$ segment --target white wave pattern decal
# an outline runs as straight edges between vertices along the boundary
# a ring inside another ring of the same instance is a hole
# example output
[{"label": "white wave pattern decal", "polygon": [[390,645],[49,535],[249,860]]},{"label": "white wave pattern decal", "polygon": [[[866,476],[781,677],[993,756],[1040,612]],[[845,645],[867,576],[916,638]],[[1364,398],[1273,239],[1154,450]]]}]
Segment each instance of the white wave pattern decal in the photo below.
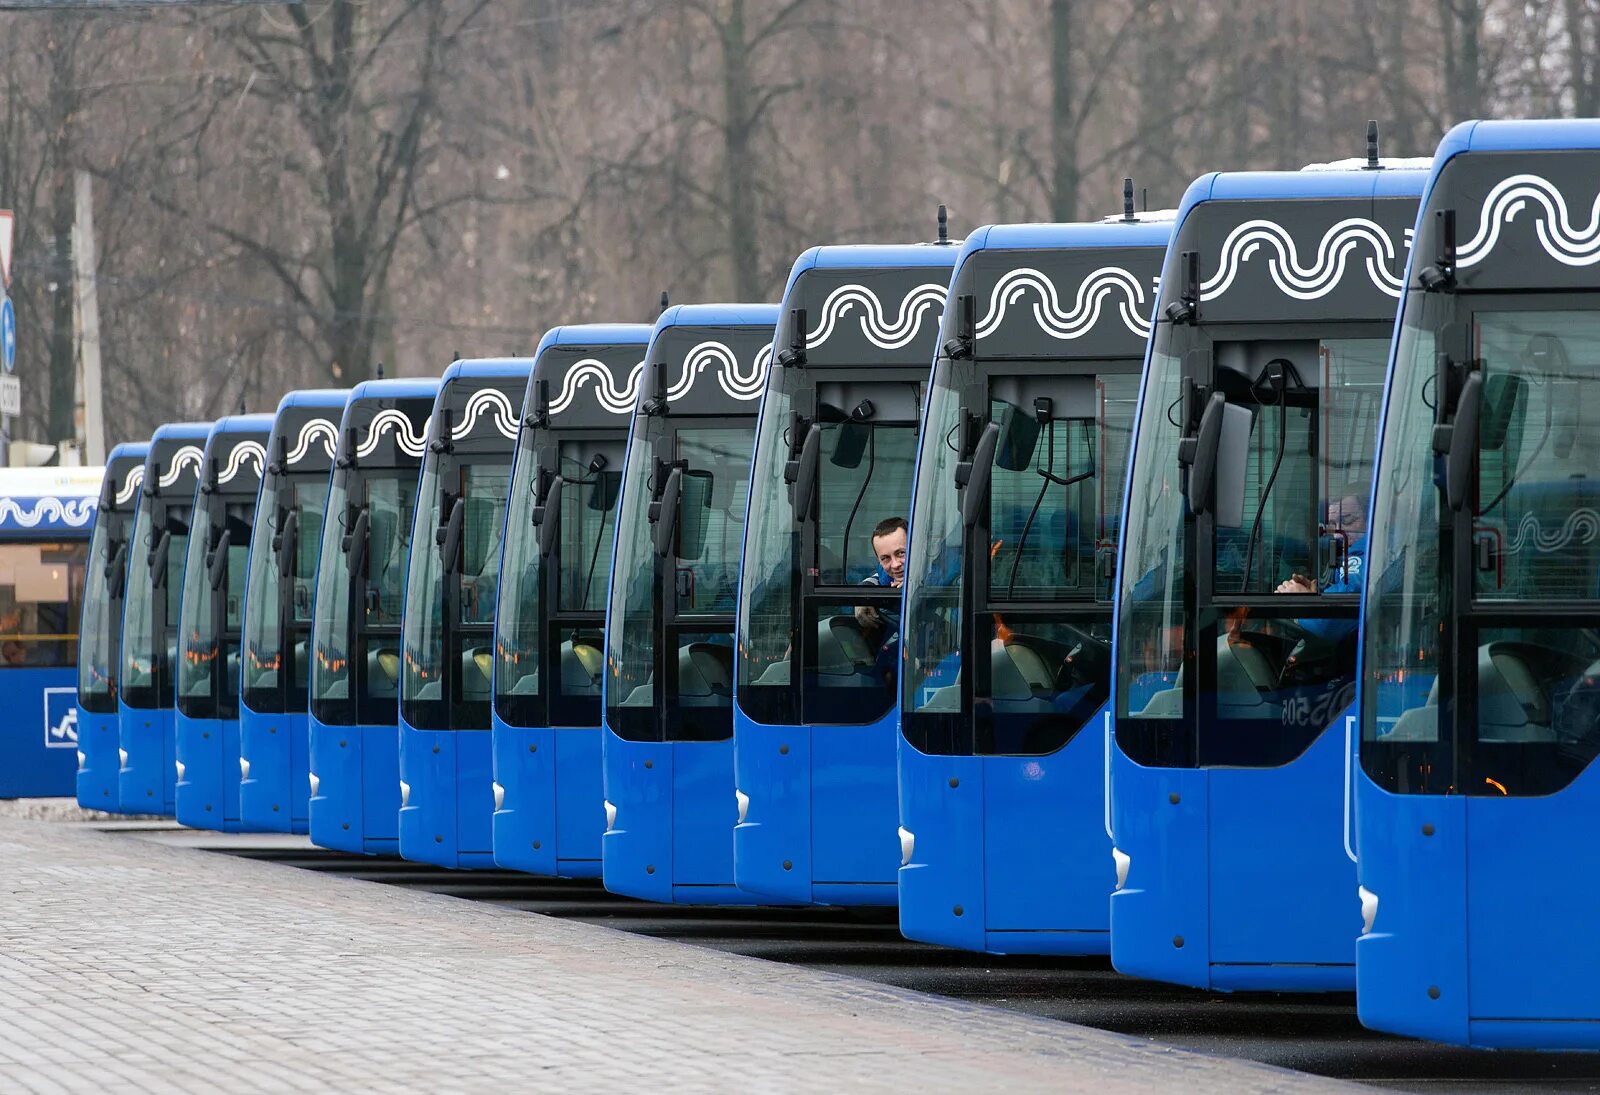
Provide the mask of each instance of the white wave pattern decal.
[{"label": "white wave pattern decal", "polygon": [[807,333],[807,346],[816,347],[827,341],[847,314],[859,308],[859,321],[863,334],[873,345],[886,350],[900,349],[908,345],[916,335],[928,310],[934,309],[936,318],[942,313],[946,290],[945,284],[922,284],[911,289],[901,301],[895,319],[889,322],[880,298],[864,285],[852,283],[835,288],[825,299],[817,326]]},{"label": "white wave pattern decal", "polygon": [[626,384],[621,388],[616,387],[612,372],[603,362],[592,358],[584,358],[573,364],[563,379],[561,392],[551,404],[549,410],[551,414],[558,414],[567,409],[574,403],[581,389],[592,384],[596,399],[603,409],[613,414],[627,414],[633,410],[637,399],[638,387],[645,363],[640,361],[631,368]]},{"label": "white wave pattern decal", "polygon": [[338,437],[336,425],[329,420],[319,418],[310,420],[302,426],[294,446],[289,452],[287,458],[289,464],[293,465],[304,459],[310,452],[313,445],[320,441],[322,449],[330,460],[334,458],[336,450]]},{"label": "white wave pattern decal", "polygon": [[238,443],[230,452],[228,462],[218,477],[218,484],[230,482],[242,471],[246,463],[254,463],[257,477],[260,477],[265,461],[265,448],[261,443],[249,440]]},{"label": "white wave pattern decal", "polygon": [[1561,528],[1546,532],[1535,514],[1525,514],[1518,524],[1516,532],[1507,546],[1507,554],[1516,554],[1529,547],[1540,552],[1550,552],[1575,544],[1588,544],[1600,537],[1600,513],[1590,508],[1578,508],[1568,513]]},{"label": "white wave pattern decal", "polygon": [[158,487],[172,486],[183,474],[185,468],[192,468],[197,476],[203,460],[203,451],[200,447],[186,445],[179,448],[172,456],[167,471],[158,478]]},{"label": "white wave pattern decal", "polygon": [[1576,227],[1572,223],[1564,196],[1549,180],[1534,174],[1520,174],[1503,179],[1492,188],[1484,200],[1475,236],[1457,250],[1457,268],[1469,267],[1484,260],[1499,243],[1503,227],[1531,205],[1540,212],[1535,231],[1542,248],[1558,262],[1571,267],[1586,267],[1600,262],[1600,194],[1596,197],[1587,227]]},{"label": "white wave pattern decal", "polygon": [[1352,255],[1363,252],[1362,259],[1368,278],[1383,294],[1399,299],[1403,280],[1391,272],[1397,253],[1392,239],[1378,224],[1366,218],[1347,218],[1331,226],[1319,241],[1311,266],[1301,266],[1295,241],[1279,223],[1260,219],[1245,222],[1233,228],[1222,244],[1219,268],[1201,287],[1202,300],[1214,299],[1229,290],[1245,262],[1264,249],[1270,278],[1282,293],[1297,300],[1315,300],[1332,292],[1342,282]]},{"label": "white wave pattern decal", "polygon": [[419,433],[413,433],[410,419],[402,412],[393,408],[386,408],[375,414],[369,424],[366,436],[357,446],[356,455],[358,459],[371,456],[386,435],[393,433],[396,446],[404,453],[410,456],[420,458],[425,452],[427,434],[431,417],[424,423]]},{"label": "white wave pattern decal", "polygon": [[64,499],[49,497],[35,499],[27,509],[13,497],[0,498],[0,524],[10,522],[25,528],[34,528],[43,523],[62,523],[74,527],[86,526],[93,519],[95,508],[95,499],[77,498]]},{"label": "white wave pattern decal", "polygon": [[518,417],[508,397],[496,388],[484,388],[472,394],[468,400],[460,423],[452,429],[452,440],[459,440],[471,434],[479,419],[486,413],[491,416],[495,428],[508,439],[515,440],[518,435]]},{"label": "white wave pattern decal", "polygon": [[144,464],[138,464],[131,468],[125,477],[122,485],[115,496],[115,502],[120,505],[130,501],[134,498],[143,481],[144,475]]},{"label": "white wave pattern decal", "polygon": [[715,367],[718,383],[726,394],[735,400],[749,401],[761,398],[771,358],[771,343],[765,345],[752,362],[748,372],[742,368],[733,350],[724,343],[708,340],[693,347],[685,357],[684,369],[677,383],[670,388],[668,394],[669,401],[681,398],[692,388],[700,373],[710,366]]},{"label": "white wave pattern decal", "polygon": [[976,335],[979,339],[992,335],[1004,320],[1011,307],[1030,294],[1037,294],[1032,311],[1038,326],[1051,337],[1062,340],[1072,340],[1082,337],[1098,325],[1106,300],[1116,297],[1119,320],[1135,335],[1143,339],[1149,334],[1151,318],[1143,312],[1145,290],[1138,278],[1126,269],[1115,267],[1101,267],[1091,272],[1078,283],[1076,297],[1070,310],[1062,307],[1053,281],[1036,268],[1020,268],[1007,271],[996,283],[991,293],[987,311],[977,324]]}]

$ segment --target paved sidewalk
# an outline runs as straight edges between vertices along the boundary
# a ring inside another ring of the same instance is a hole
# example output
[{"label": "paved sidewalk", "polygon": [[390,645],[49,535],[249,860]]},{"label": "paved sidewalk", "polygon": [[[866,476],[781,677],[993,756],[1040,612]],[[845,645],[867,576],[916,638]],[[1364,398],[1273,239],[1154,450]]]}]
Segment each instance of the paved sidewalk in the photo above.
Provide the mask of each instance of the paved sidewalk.
[{"label": "paved sidewalk", "polygon": [[1230,1095],[1349,1090],[1348,1085],[1269,1067],[1196,1055],[1117,1035],[667,941],[116,835],[70,824],[0,819],[0,1091],[154,1090],[569,1091],[675,1090],[770,1091],[869,1089],[902,1092],[1009,1089],[1061,1092],[1226,1092]]}]

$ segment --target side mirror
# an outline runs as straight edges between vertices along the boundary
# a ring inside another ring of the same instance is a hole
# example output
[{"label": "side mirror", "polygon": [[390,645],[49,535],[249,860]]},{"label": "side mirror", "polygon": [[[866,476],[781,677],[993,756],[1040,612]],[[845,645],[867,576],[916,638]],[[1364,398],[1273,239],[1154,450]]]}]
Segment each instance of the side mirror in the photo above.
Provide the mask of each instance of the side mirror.
[{"label": "side mirror", "polygon": [[292,577],[298,544],[298,510],[290,509],[285,511],[278,534],[273,540],[280,579],[287,581]]},{"label": "side mirror", "polygon": [[804,521],[810,512],[820,469],[820,449],[822,430],[814,423],[808,427],[797,458],[785,470],[785,477],[791,483],[793,510],[796,521]]},{"label": "side mirror", "polygon": [[654,523],[653,543],[657,556],[663,558],[670,556],[673,550],[678,518],[679,498],[681,492],[682,470],[674,467],[668,475],[657,499],[650,504],[648,517]]},{"label": "side mirror", "polygon": [[1000,437],[1000,428],[998,424],[990,422],[985,424],[973,451],[970,463],[957,466],[958,484],[961,488],[961,511],[965,527],[971,528],[976,525],[987,504],[995,451]]},{"label": "side mirror", "polygon": [[120,590],[124,587],[127,549],[125,544],[119,544],[114,552],[105,565],[104,573],[109,587],[113,590]]},{"label": "side mirror", "polygon": [[153,588],[161,588],[165,586],[167,569],[166,564],[167,555],[171,537],[169,531],[163,530],[150,550],[147,555],[147,567],[152,579]]},{"label": "side mirror", "polygon": [[1464,507],[1472,471],[1472,458],[1477,445],[1479,420],[1483,389],[1482,373],[1474,369],[1464,381],[1456,409],[1445,460],[1445,478],[1446,498],[1451,510],[1459,511]]},{"label": "side mirror", "polygon": [[538,514],[538,550],[541,557],[548,558],[553,548],[555,535],[560,523],[559,511],[564,484],[564,477],[555,474],[546,488],[542,502],[536,510]]},{"label": "side mirror", "polygon": [[1207,512],[1211,507],[1216,481],[1216,462],[1221,439],[1222,422],[1226,399],[1222,393],[1212,393],[1202,413],[1195,440],[1187,490],[1190,509],[1197,516]]},{"label": "side mirror", "polygon": [[206,558],[207,568],[207,576],[211,589],[220,590],[226,577],[229,550],[231,546],[231,530],[225,529],[216,541]]},{"label": "side mirror", "polygon": [[349,532],[345,535],[340,545],[346,556],[347,575],[353,581],[364,569],[369,547],[370,518],[367,510],[364,506],[359,512]]},{"label": "side mirror", "polygon": [[464,518],[465,503],[463,498],[455,497],[447,518],[435,531],[435,540],[440,552],[442,562],[446,573],[453,573],[458,568]]}]

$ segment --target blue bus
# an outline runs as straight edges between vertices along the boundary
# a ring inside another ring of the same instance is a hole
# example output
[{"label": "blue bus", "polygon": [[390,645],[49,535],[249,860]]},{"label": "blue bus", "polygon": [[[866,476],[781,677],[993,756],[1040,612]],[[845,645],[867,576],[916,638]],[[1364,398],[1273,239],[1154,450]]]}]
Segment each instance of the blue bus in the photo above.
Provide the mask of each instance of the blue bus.
[{"label": "blue bus", "polygon": [[119,790],[122,812],[173,815],[175,806],[176,763],[174,674],[176,670],[178,617],[192,509],[211,423],[178,423],[159,426],[150,440],[137,500],[128,557],[120,649],[122,667],[119,700]]},{"label": "blue bus", "polygon": [[905,676],[900,707],[900,925],[910,939],[997,953],[1106,954],[1113,869],[1104,815],[1104,738],[1109,719],[1112,579],[1129,442],[1157,278],[1171,231],[1170,213],[1136,216],[1130,210],[1120,223],[986,226],[969,237],[958,261],[947,304],[918,468],[905,599]]},{"label": "blue bus", "polygon": [[1369,159],[1296,172],[1212,174],[1195,181],[1184,196],[1164,266],[1130,462],[1116,610],[1110,791],[1116,877],[1110,912],[1112,964],[1121,972],[1216,990],[1348,990],[1354,986],[1355,864],[1347,854],[1340,789],[1355,694],[1358,602],[1364,562],[1370,477],[1384,368],[1412,225],[1426,172],[1380,164],[1374,147]]},{"label": "blue bus", "polygon": [[1600,219],[1600,121],[1469,122],[1452,129],[1438,149],[1420,210],[1390,368],[1373,500],[1372,547],[1363,610],[1359,763],[1353,775],[1363,933],[1356,948],[1359,1015],[1367,1026],[1453,1043],[1499,1048],[1600,1050],[1600,862],[1593,831],[1600,809],[1600,521],[1600,415],[1585,420],[1584,399],[1600,399]]},{"label": "blue bus", "polygon": [[246,827],[262,831],[305,832],[308,824],[308,716],[312,611],[329,476],[337,446],[340,417],[350,394],[347,390],[292,391],[280,401],[273,426],[250,545],[245,594],[240,703],[240,818]]},{"label": "blue bus", "polygon": [[897,898],[895,746],[900,597],[915,458],[925,388],[957,246],[818,246],[801,255],[791,269],[773,343],[782,350],[768,376],[751,474],[755,483],[744,550],[736,639],[738,653],[734,711],[734,760],[738,824],[734,831],[734,882],[744,891],[786,901],[843,904],[893,904]]},{"label": "blue bus", "polygon": [[239,812],[239,709],[240,655],[244,610],[246,565],[273,416],[264,414],[226,416],[214,423],[205,448],[186,547],[176,651],[176,760],[175,817],[189,827],[239,832],[243,827]]},{"label": "blue bus", "polygon": [[79,654],[79,622],[85,589],[85,571],[104,469],[88,468],[0,468],[0,701],[8,715],[0,726],[0,798],[68,796],[74,793],[81,729],[74,674]]},{"label": "blue bus", "polygon": [[77,706],[78,769],[76,791],[78,803],[84,808],[121,812],[118,782],[120,645],[123,602],[135,505],[142,481],[148,443],[126,443],[115,446],[107,458],[88,555],[79,632]]},{"label": "blue bus", "polygon": [[612,892],[653,900],[693,903],[741,903],[753,900],[734,887],[732,830],[736,820],[733,773],[734,618],[757,413],[770,361],[778,307],[758,304],[710,304],[670,307],[657,320],[639,380],[622,484],[607,616],[602,757],[606,831],[602,839],[603,883]]},{"label": "blue bus", "polygon": [[531,359],[458,360],[444,372],[435,404],[416,502],[402,625],[399,754],[400,777],[399,850],[403,858],[456,868],[493,867],[491,727],[494,616],[511,467],[520,428],[519,408],[530,378]]},{"label": "blue bus", "polygon": [[309,734],[309,834],[314,843],[332,849],[367,854],[398,854],[399,771],[398,716],[402,606],[419,477],[439,381],[430,378],[373,380],[356,385],[343,412],[322,529],[313,615]]},{"label": "blue bus", "polygon": [[600,742],[604,615],[616,510],[635,389],[652,329],[648,324],[608,325],[558,326],[541,338],[523,406],[522,426],[510,485],[496,622],[492,741],[494,786],[493,849],[497,865],[547,875],[599,877],[603,829]]}]

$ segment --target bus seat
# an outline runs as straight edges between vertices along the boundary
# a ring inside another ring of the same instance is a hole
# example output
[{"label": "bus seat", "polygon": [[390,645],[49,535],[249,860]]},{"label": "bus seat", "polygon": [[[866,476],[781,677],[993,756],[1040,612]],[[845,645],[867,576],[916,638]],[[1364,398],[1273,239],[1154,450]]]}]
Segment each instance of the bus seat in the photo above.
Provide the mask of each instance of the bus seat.
[{"label": "bus seat", "polygon": [[1219,715],[1223,717],[1246,718],[1264,718],[1269,707],[1276,711],[1276,707],[1265,694],[1277,688],[1276,675],[1264,654],[1248,641],[1235,641],[1224,635],[1217,640],[1217,695]]},{"label": "bus seat", "polygon": [[[561,683],[562,692],[569,695],[598,694],[601,686],[601,671],[603,664],[603,656],[596,642],[582,639],[570,639],[563,642],[560,649]],[[536,673],[527,675],[536,678]]]},{"label": "bus seat", "polygon": [[687,706],[723,706],[732,693],[732,650],[729,646],[704,642],[693,642],[679,648],[678,701]]}]

